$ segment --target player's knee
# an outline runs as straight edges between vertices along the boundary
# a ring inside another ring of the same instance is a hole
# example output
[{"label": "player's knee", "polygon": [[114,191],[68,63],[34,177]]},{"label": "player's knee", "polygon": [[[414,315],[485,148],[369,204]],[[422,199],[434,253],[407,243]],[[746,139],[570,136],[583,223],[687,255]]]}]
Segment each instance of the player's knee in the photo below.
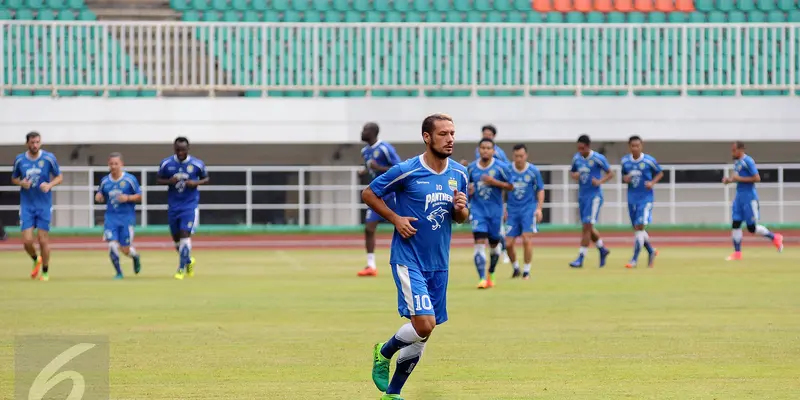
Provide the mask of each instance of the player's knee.
[{"label": "player's knee", "polygon": [[757,232],[756,231],[756,225],[754,224],[748,224],[747,227],[748,232],[753,233]]},{"label": "player's knee", "polygon": [[191,237],[191,232],[185,231],[181,231],[179,234],[179,238],[182,239],[186,239]]},{"label": "player's knee", "polygon": [[121,246],[119,249],[122,254],[126,255],[126,256],[130,254],[130,247],[128,246]]},{"label": "player's knee", "polygon": [[366,235],[374,235],[377,227],[373,224],[366,224],[365,226],[365,230],[364,230]]},{"label": "player's knee", "polygon": [[639,225],[634,226],[634,229],[637,231],[643,231],[645,228],[645,226],[641,224]]},{"label": "player's knee", "polygon": [[495,248],[500,242],[500,240],[498,239],[489,239],[489,243],[491,248]]},{"label": "player's knee", "polygon": [[424,338],[428,338],[432,333],[436,325],[435,318],[426,318],[422,319],[418,319],[412,324],[418,336]]},{"label": "player's knee", "polygon": [[732,225],[732,229],[740,229],[742,224],[742,221],[733,221]]},{"label": "player's knee", "polygon": [[477,243],[485,243],[488,238],[488,233],[484,232],[474,232],[473,235],[474,241]]}]

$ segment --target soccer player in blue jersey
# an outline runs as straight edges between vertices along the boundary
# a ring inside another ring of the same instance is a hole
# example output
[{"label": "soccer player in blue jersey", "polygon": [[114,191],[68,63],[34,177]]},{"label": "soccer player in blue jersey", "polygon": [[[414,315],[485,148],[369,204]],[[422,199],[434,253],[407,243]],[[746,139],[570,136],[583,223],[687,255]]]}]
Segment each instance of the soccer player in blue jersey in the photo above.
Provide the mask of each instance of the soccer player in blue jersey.
[{"label": "soccer player in blue jersey", "polygon": [[[41,149],[41,135],[36,132],[31,132],[26,135],[27,151],[17,156],[14,163],[12,174],[12,183],[21,187],[20,194],[20,223],[25,250],[33,261],[32,279],[38,278],[43,281],[49,280],[49,263],[50,259],[49,234],[52,211],[52,188],[62,183],[63,178],[61,174],[59,165],[54,155]],[[33,234],[35,228],[42,255],[37,255]]]},{"label": "soccer player in blue jersey", "polygon": [[168,224],[176,249],[179,254],[179,264],[178,269],[174,277],[182,280],[184,276],[193,277],[195,259],[191,255],[191,236],[195,231],[199,222],[199,201],[200,195],[198,187],[209,182],[209,178],[205,164],[201,160],[189,155],[189,140],[184,137],[177,137],[174,142],[174,150],[175,154],[162,160],[159,167],[157,183],[168,185]]},{"label": "soccer player in blue jersey", "polygon": [[723,178],[723,184],[736,183],[736,194],[732,206],[732,236],[734,251],[726,260],[742,260],[741,245],[743,235],[741,225],[745,223],[750,233],[760,235],[770,240],[780,253],[783,249],[783,235],[772,232],[764,226],[759,224],[760,211],[759,200],[755,184],[761,181],[760,175],[755,162],[753,158],[745,153],[745,146],[743,142],[737,141],[732,144],[732,157],[735,161],[733,175]]},{"label": "soccer player in blue jersey", "polygon": [[653,268],[657,252],[652,246],[646,228],[652,221],[652,213],[654,198],[654,192],[653,188],[663,177],[663,171],[654,157],[643,153],[643,142],[641,137],[635,135],[630,137],[628,142],[630,153],[621,159],[621,169],[623,177],[623,182],[628,184],[627,197],[629,215],[634,231],[635,238],[633,256],[625,268],[633,268],[637,266],[639,254],[642,248],[646,249],[649,255],[648,260],[648,267]]},{"label": "soccer player in blue jersey", "polygon": [[[478,289],[485,289],[493,287],[495,283],[494,274],[501,252],[500,240],[503,236],[504,198],[504,190],[513,190],[513,186],[509,181],[509,165],[493,157],[495,145],[492,139],[484,138],[479,142],[480,158],[467,166],[467,172],[469,179],[469,192],[471,207],[471,213],[470,217],[475,244],[474,249],[474,260],[479,277]],[[487,241],[490,247],[490,264],[488,276],[486,272],[486,259],[485,250]]]},{"label": "soccer player in blue jersey", "polygon": [[598,232],[595,228],[603,202],[602,184],[613,178],[614,174],[609,165],[605,156],[595,152],[591,149],[591,141],[588,135],[581,135],[576,142],[578,151],[573,158],[571,168],[571,177],[579,183],[578,197],[578,204],[582,228],[581,244],[578,257],[568,265],[574,268],[581,268],[590,243],[594,242],[599,251],[600,260],[599,267],[604,267],[610,251],[605,246]]},{"label": "soccer player in blue jersey", "polygon": [[106,203],[106,208],[104,226],[104,238],[109,246],[109,256],[116,272],[115,279],[122,279],[123,275],[120,264],[120,252],[133,260],[134,273],[138,274],[141,269],[140,257],[133,245],[134,227],[136,222],[135,203],[141,202],[141,190],[138,180],[132,175],[123,170],[124,165],[122,155],[116,152],[109,155],[108,164],[110,173],[102,179],[95,196],[95,202]]},{"label": "soccer player in blue jersey", "polygon": [[533,236],[538,230],[537,225],[542,219],[542,208],[544,201],[544,182],[540,171],[535,165],[528,162],[527,147],[523,144],[516,144],[513,149],[513,158],[514,162],[510,170],[510,181],[514,189],[507,194],[507,224],[509,228],[506,241],[508,253],[513,266],[512,279],[520,276],[519,263],[514,246],[517,238],[522,237],[524,252],[524,270],[521,277],[526,280],[530,277],[532,254],[532,244]]},{"label": "soccer player in blue jersey", "polygon": [[[400,315],[411,320],[385,342],[376,344],[373,349],[372,379],[378,389],[384,393],[382,400],[401,399],[400,392],[412,371],[419,361],[426,343],[436,325],[441,325],[448,320],[446,303],[452,222],[463,223],[469,218],[466,194],[467,178],[465,168],[449,158],[453,151],[455,136],[455,128],[452,118],[442,113],[426,117],[422,124],[422,136],[426,146],[425,153],[396,165],[373,181],[362,193],[362,200],[376,212],[395,226],[390,255],[390,261],[397,290],[398,308]],[[381,199],[388,193],[396,193],[396,209],[392,209]],[[393,377],[389,380],[391,358],[398,353],[397,363]]]},{"label": "soccer player in blue jersey", "polygon": [[[365,164],[365,168],[362,173],[368,173],[373,180],[390,169],[391,167],[400,163],[401,159],[392,145],[378,139],[379,127],[376,123],[371,122],[364,125],[361,135],[361,140],[368,144],[360,151]],[[367,266],[358,272],[358,276],[377,276],[377,271],[374,252],[375,246],[375,234],[378,224],[386,221],[371,209],[367,209],[365,221],[365,244],[367,256]],[[393,209],[395,202],[395,195],[390,193],[382,200]]]}]

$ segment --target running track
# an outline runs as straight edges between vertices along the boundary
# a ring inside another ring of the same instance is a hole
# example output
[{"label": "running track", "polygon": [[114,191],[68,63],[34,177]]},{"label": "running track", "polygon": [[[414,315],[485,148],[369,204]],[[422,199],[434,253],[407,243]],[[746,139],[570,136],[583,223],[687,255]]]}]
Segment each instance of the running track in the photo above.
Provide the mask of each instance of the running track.
[{"label": "running track", "polygon": [[[274,235],[212,236],[198,236],[193,239],[193,248],[222,249],[329,249],[334,248],[341,249],[364,248],[363,235]],[[709,247],[730,246],[730,237],[727,231],[692,232],[651,232],[652,241],[659,246],[676,246]],[[58,250],[97,250],[106,249],[107,245],[98,237],[54,237],[51,241],[51,248]],[[539,246],[560,247],[574,247],[578,245],[578,233],[543,233],[537,235],[534,243]],[[135,245],[141,249],[172,249],[173,244],[167,236],[141,236],[136,238]],[[604,241],[610,245],[631,245],[633,241],[632,233],[615,233],[603,234]],[[472,245],[472,237],[467,234],[456,234],[452,242],[454,247],[467,247]],[[20,250],[22,244],[18,238],[0,242],[0,251]],[[789,247],[796,243],[800,244],[800,231],[784,231],[785,245]],[[745,232],[744,242],[749,246],[756,245],[771,246],[770,242],[762,238],[750,236]],[[377,240],[377,247],[388,248],[392,235],[379,234]]]}]

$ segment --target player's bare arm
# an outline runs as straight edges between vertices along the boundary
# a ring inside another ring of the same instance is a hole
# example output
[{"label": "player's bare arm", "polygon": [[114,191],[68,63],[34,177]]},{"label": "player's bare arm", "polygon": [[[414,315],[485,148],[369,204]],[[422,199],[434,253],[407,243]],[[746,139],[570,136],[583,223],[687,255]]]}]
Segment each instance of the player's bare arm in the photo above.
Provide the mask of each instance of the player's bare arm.
[{"label": "player's bare arm", "polygon": [[195,180],[190,180],[186,182],[187,187],[192,188],[207,184],[210,180],[209,176],[207,176],[202,179],[194,181]]},{"label": "player's bare arm", "polygon": [[19,186],[25,189],[29,189],[31,186],[31,181],[28,179],[12,178],[12,183],[17,186]]},{"label": "player's bare arm", "polygon": [[571,172],[570,175],[573,180],[578,181],[580,178],[580,173],[576,171],[575,172]]},{"label": "player's bare arm", "polygon": [[105,202],[105,198],[102,192],[97,192],[94,197],[95,201],[96,202],[100,203]]},{"label": "player's bare arm", "polygon": [[454,211],[453,218],[454,221],[460,224],[466,222],[469,217],[469,210],[467,206],[467,197],[465,193],[456,190],[454,193],[453,207]]},{"label": "player's bare arm", "polygon": [[393,165],[383,166],[379,165],[375,160],[370,160],[368,164],[369,168],[376,172],[380,173],[384,173],[389,170],[392,166]]},{"label": "player's bare arm", "polygon": [[131,194],[133,195],[120,194],[117,198],[117,200],[121,203],[137,203],[141,201],[141,194]]},{"label": "player's bare arm", "polygon": [[743,183],[757,183],[761,182],[761,179],[760,174],[756,174],[751,177],[743,177],[735,173],[733,173],[733,174],[730,178],[730,183],[736,182]]},{"label": "player's bare arm", "polygon": [[544,190],[539,190],[537,193],[537,208],[535,212],[535,215],[537,223],[541,222],[543,218],[543,206],[545,199],[545,194]]},{"label": "player's bare arm", "polygon": [[382,217],[394,225],[403,238],[408,238],[414,235],[418,231],[410,223],[417,220],[415,217],[404,217],[400,216],[390,209],[382,199],[376,195],[370,187],[368,187],[362,191],[362,200],[374,211]]},{"label": "player's bare arm", "polygon": [[49,192],[52,188],[62,183],[63,181],[63,175],[59,175],[55,177],[54,177],[51,182],[47,183],[42,183],[40,186],[40,190],[45,193]]},{"label": "player's bare arm", "polygon": [[609,171],[604,173],[603,177],[600,179],[594,178],[593,177],[592,182],[594,186],[599,186],[607,182],[615,176],[615,174],[613,170],[609,170]]},{"label": "player's bare arm", "polygon": [[664,175],[663,171],[656,174],[651,181],[645,182],[645,186],[647,189],[651,189],[657,184],[661,181]]},{"label": "player's bare arm", "polygon": [[513,184],[506,182],[501,181],[488,175],[482,175],[481,180],[486,184],[503,189],[509,191],[514,189]]},{"label": "player's bare arm", "polygon": [[157,178],[157,184],[164,185],[176,184],[179,180],[176,176],[172,176],[171,178]]}]

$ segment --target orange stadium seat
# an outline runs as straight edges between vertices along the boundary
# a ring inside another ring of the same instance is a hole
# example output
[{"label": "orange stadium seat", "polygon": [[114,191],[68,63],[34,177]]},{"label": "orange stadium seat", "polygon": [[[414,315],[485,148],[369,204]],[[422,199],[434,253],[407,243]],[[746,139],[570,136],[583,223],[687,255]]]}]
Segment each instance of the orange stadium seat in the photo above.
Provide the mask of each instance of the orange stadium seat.
[{"label": "orange stadium seat", "polygon": [[614,0],[614,2],[615,10],[621,12],[629,12],[634,11],[633,2],[633,0]]},{"label": "orange stadium seat", "polygon": [[553,7],[555,11],[562,12],[566,12],[573,11],[573,9],[572,0],[553,0]]},{"label": "orange stadium seat", "polygon": [[694,0],[676,0],[675,5],[677,11],[686,12],[691,12],[695,11],[695,9]]},{"label": "orange stadium seat", "polygon": [[634,7],[637,11],[644,12],[650,12],[654,11],[653,2],[653,0],[635,0],[634,3]]},{"label": "orange stadium seat", "polygon": [[655,0],[655,9],[658,11],[666,12],[670,12],[675,11],[675,3],[671,0]]},{"label": "orange stadium seat", "polygon": [[575,11],[584,12],[584,13],[594,11],[592,0],[574,0],[574,9]]},{"label": "orange stadium seat", "polygon": [[551,0],[533,0],[533,9],[540,12],[549,12],[553,11]]},{"label": "orange stadium seat", "polygon": [[612,0],[594,0],[594,10],[606,13],[614,11],[614,6]]}]

